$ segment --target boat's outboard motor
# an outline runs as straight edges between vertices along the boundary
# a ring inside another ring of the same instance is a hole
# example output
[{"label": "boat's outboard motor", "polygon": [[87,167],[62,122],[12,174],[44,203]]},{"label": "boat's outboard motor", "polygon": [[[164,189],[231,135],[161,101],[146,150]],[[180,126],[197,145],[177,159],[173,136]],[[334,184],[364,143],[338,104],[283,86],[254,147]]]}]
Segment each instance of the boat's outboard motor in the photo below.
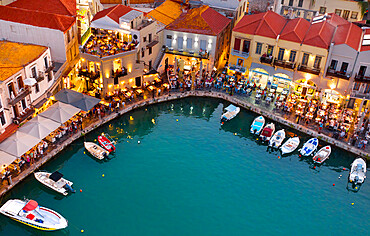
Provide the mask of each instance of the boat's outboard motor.
[{"label": "boat's outboard motor", "polygon": [[357,176],[355,176],[354,181],[357,185],[358,180],[359,182],[359,177]]},{"label": "boat's outboard motor", "polygon": [[71,192],[74,193],[76,192],[72,187],[67,184],[65,184],[64,187],[66,190]]},{"label": "boat's outboard motor", "polygon": [[258,133],[257,132],[257,129],[254,129],[254,134]]}]

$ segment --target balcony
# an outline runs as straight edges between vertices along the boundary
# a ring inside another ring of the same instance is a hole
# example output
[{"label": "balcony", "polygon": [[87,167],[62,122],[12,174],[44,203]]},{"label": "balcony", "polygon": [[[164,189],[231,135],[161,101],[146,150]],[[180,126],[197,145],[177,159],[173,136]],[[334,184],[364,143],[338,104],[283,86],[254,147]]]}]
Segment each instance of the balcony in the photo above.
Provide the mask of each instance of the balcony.
[{"label": "balcony", "polygon": [[320,74],[320,68],[317,68],[309,67],[305,65],[299,65],[298,67],[298,71],[300,71],[313,74],[318,75]]},{"label": "balcony", "polygon": [[40,81],[44,80],[45,76],[44,78],[44,73],[41,71],[39,71],[37,78],[36,76],[36,81],[38,82],[42,82]]},{"label": "balcony", "polygon": [[250,57],[249,56],[249,52],[240,51],[238,50],[232,49],[232,50],[231,54],[236,56],[240,56],[246,58]]},{"label": "balcony", "polygon": [[14,105],[23,99],[28,95],[32,92],[31,91],[30,87],[27,86],[27,87],[21,89],[21,91],[13,98],[8,98],[8,105],[9,103],[12,107]]},{"label": "balcony", "polygon": [[89,78],[94,81],[95,80],[99,78],[100,78],[100,72],[94,73],[95,72],[90,72],[85,69],[80,69],[78,75],[80,76],[84,76]]},{"label": "balcony", "polygon": [[45,73],[49,73],[51,71],[55,68],[54,63],[50,65],[46,68]]},{"label": "balcony", "polygon": [[328,68],[327,70],[327,74],[325,75],[330,76],[331,76],[343,79],[345,79],[349,80],[350,76],[350,74],[344,72],[338,71],[336,71],[332,69]]},{"label": "balcony", "polygon": [[370,99],[370,94],[368,93],[364,93],[357,91],[352,91],[350,95],[351,97],[355,98],[366,99]]},{"label": "balcony", "polygon": [[118,70],[118,69],[115,71],[112,70],[112,76],[115,77],[120,77],[125,76],[129,73],[127,73],[127,69],[123,67],[121,70]]},{"label": "balcony", "polygon": [[355,81],[357,82],[370,83],[370,76],[358,75],[358,73],[355,77]]},{"label": "balcony", "polygon": [[292,62],[289,61],[279,60],[275,58],[273,62],[273,65],[276,66],[277,66],[290,69],[294,69],[296,64]]},{"label": "balcony", "polygon": [[201,51],[197,52],[191,51],[175,50],[172,48],[168,48],[167,46],[164,50],[165,53],[173,54],[177,55],[181,55],[185,56],[198,58],[205,59],[209,59],[209,53],[206,51]]},{"label": "balcony", "polygon": [[261,63],[270,64],[271,65],[273,61],[273,58],[268,56],[262,56],[261,55],[260,60]]},{"label": "balcony", "polygon": [[31,108],[27,108],[24,112],[20,113],[19,116],[14,119],[14,121],[18,121],[16,122],[21,123],[24,121],[28,118],[32,116],[34,114],[35,110],[32,106]]}]

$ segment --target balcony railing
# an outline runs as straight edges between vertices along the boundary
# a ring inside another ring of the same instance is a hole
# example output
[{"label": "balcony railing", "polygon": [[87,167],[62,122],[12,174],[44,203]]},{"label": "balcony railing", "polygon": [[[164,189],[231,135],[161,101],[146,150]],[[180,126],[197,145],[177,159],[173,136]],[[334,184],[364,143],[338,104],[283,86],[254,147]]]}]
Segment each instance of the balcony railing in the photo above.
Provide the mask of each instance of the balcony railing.
[{"label": "balcony railing", "polygon": [[273,60],[273,58],[271,57],[266,56],[262,56],[261,55],[260,60],[261,63],[272,64]]},{"label": "balcony railing", "polygon": [[38,82],[42,82],[40,81],[44,80],[44,73],[41,71],[39,71],[38,76],[37,75],[36,80]]},{"label": "balcony railing", "polygon": [[299,65],[298,68],[299,71],[305,72],[317,75],[321,74],[320,73],[320,68],[317,68],[309,67],[305,65]]},{"label": "balcony railing", "polygon": [[28,118],[32,116],[34,113],[35,110],[32,106],[31,108],[27,108],[24,112],[19,114],[20,115],[13,120],[18,121],[16,122],[20,123],[24,121]]},{"label": "balcony railing", "polygon": [[51,71],[55,68],[54,63],[53,63],[47,67],[45,71],[45,73],[49,73]]},{"label": "balcony railing", "polygon": [[27,86],[27,87],[21,89],[21,91],[13,98],[8,98],[8,104],[12,105],[12,106],[14,105],[23,99],[28,95],[32,92],[31,91],[30,87]]},{"label": "balcony railing", "polygon": [[348,79],[350,78],[350,74],[344,72],[338,71],[336,71],[332,69],[328,68],[327,70],[327,74],[325,75],[330,76],[337,77],[343,79]]},{"label": "balcony railing", "polygon": [[356,91],[352,91],[350,95],[351,97],[363,99],[363,98],[368,99],[370,99],[370,94],[368,93],[364,93]]},{"label": "balcony railing", "polygon": [[95,80],[99,78],[100,78],[100,72],[94,73],[95,72],[90,72],[85,69],[81,69],[80,71],[79,69],[79,76],[84,76],[90,78],[91,80]]},{"label": "balcony railing", "polygon": [[200,52],[191,51],[175,50],[172,48],[165,47],[164,52],[166,53],[178,55],[182,55],[192,57],[200,58],[204,59],[208,59],[209,57],[209,53],[205,51],[198,51]]},{"label": "balcony railing", "polygon": [[358,73],[355,77],[355,81],[358,82],[370,83],[370,76],[358,75]]},{"label": "balcony railing", "polygon": [[296,65],[295,63],[288,61],[280,60],[279,61],[276,57],[273,62],[273,65],[276,66],[277,66],[290,69],[294,69]]},{"label": "balcony railing", "polygon": [[232,52],[232,54],[240,56],[247,58],[249,57],[249,52],[246,52],[233,49]]}]

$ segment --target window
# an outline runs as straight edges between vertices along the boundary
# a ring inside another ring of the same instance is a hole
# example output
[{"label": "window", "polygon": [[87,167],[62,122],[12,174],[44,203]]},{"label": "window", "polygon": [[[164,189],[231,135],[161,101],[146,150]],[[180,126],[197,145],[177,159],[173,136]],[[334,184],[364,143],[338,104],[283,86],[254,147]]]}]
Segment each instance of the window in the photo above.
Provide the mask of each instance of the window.
[{"label": "window", "polygon": [[69,32],[71,31],[67,31],[66,36],[67,34],[67,41],[69,44],[70,40],[70,36]]},{"label": "window", "polygon": [[149,49],[149,55],[153,54],[152,53],[152,47],[147,48]]},{"label": "window", "polygon": [[166,38],[166,45],[167,47],[171,47],[172,45],[172,36],[171,35],[167,35]]},{"label": "window", "polygon": [[0,98],[0,109],[2,109],[3,108],[2,103]]},{"label": "window", "polygon": [[358,15],[358,12],[352,12],[351,17],[351,19],[357,19]]},{"label": "window", "polygon": [[234,50],[236,51],[240,51],[241,39],[235,38],[234,45]]},{"label": "window", "polygon": [[274,46],[268,45],[267,54],[269,56],[273,54],[273,52]]},{"label": "window", "polygon": [[303,5],[303,0],[299,0],[298,5],[298,7],[302,7]]},{"label": "window", "polygon": [[245,13],[246,9],[246,2],[244,2],[243,6],[243,10]]},{"label": "window", "polygon": [[284,0],[281,0],[281,4],[283,5],[284,4]]},{"label": "window", "polygon": [[206,40],[200,40],[200,49],[202,50],[206,50]]},{"label": "window", "polygon": [[326,12],[326,7],[320,7],[319,12],[321,14],[325,14]]},{"label": "window", "polygon": [[153,68],[152,67],[152,60],[150,60],[149,63],[149,69]]},{"label": "window", "polygon": [[178,44],[178,49],[183,49],[183,37],[179,37],[177,38]]},{"label": "window", "polygon": [[239,58],[237,61],[237,66],[239,66],[243,67],[244,61],[244,60]]},{"label": "window", "polygon": [[132,23],[130,25],[132,30],[134,27],[134,22],[133,21],[129,22]]},{"label": "window", "polygon": [[119,77],[118,76],[114,76],[114,85],[118,85],[119,83]]},{"label": "window", "polygon": [[285,49],[281,48],[279,50],[278,56],[278,60],[282,61],[284,59],[284,55]]},{"label": "window", "polygon": [[141,52],[141,56],[143,59],[145,55],[145,51],[143,49]]},{"label": "window", "polygon": [[366,87],[364,93],[369,93],[370,91],[370,84],[366,84]]},{"label": "window", "polygon": [[22,99],[21,102],[22,110],[25,110],[27,107],[25,99]]},{"label": "window", "polygon": [[11,99],[15,99],[14,98],[16,95],[14,87],[14,85],[12,82],[8,84],[8,89],[9,95]]},{"label": "window", "polygon": [[361,84],[357,82],[355,82],[353,88],[353,90],[359,90]]},{"label": "window", "polygon": [[304,53],[302,59],[302,65],[303,65],[307,66],[309,57],[309,54],[308,53]]},{"label": "window", "polygon": [[290,54],[289,61],[294,63],[295,62],[296,54],[297,52],[293,50],[290,52]]},{"label": "window", "polygon": [[293,6],[293,4],[294,0],[289,0],[289,4],[287,5],[292,6]]},{"label": "window", "polygon": [[250,42],[251,41],[245,40],[244,39],[242,52],[247,53],[249,53],[250,43]]},{"label": "window", "polygon": [[350,12],[349,10],[344,10],[343,13],[342,17],[347,20],[348,20],[348,19]]},{"label": "window", "polygon": [[192,38],[187,38],[187,49],[192,49]]},{"label": "window", "polygon": [[146,42],[146,37],[143,37],[143,42]]},{"label": "window", "polygon": [[0,120],[3,127],[6,123],[5,116],[3,111],[1,111],[0,114]]},{"label": "window", "polygon": [[342,10],[340,9],[335,9],[335,14],[338,14],[336,15],[341,16]]},{"label": "window", "polygon": [[342,65],[340,71],[344,73],[346,73],[349,65],[350,64],[346,62],[342,62]]},{"label": "window", "polygon": [[52,71],[49,71],[47,78],[48,76],[48,82],[50,82],[52,80],[53,76],[52,72],[53,73]]},{"label": "window", "polygon": [[16,31],[15,26],[11,25],[10,28],[12,33],[16,33]]},{"label": "window", "polygon": [[23,81],[22,76],[18,76],[16,80],[18,85],[18,90],[22,89],[24,86],[24,85]]},{"label": "window", "polygon": [[366,72],[367,66],[360,66],[360,68],[358,74],[360,76],[364,76]]},{"label": "window", "polygon": [[34,67],[32,68],[31,69],[32,78],[37,78],[36,67]]},{"label": "window", "polygon": [[152,34],[149,34],[148,37],[149,43],[152,42]]},{"label": "window", "polygon": [[329,69],[336,70],[338,62],[337,60],[332,60],[330,65],[329,68]]},{"label": "window", "polygon": [[48,65],[48,58],[46,57],[44,57],[44,62],[45,68],[46,70],[49,66]]},{"label": "window", "polygon": [[314,68],[319,69],[320,69],[321,62],[322,58],[321,56],[316,56],[315,59],[314,64]]},{"label": "window", "polygon": [[38,93],[40,91],[39,86],[39,84],[37,82],[35,85],[35,92]]},{"label": "window", "polygon": [[262,48],[262,43],[258,43],[257,41],[256,50],[256,54],[259,54],[260,56]]}]

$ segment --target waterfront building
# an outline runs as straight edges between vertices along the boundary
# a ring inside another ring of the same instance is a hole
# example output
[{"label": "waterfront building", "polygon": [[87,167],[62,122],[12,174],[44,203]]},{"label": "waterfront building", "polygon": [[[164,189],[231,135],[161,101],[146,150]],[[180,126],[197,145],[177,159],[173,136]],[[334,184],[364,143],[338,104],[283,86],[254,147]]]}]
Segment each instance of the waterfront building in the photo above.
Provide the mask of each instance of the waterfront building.
[{"label": "waterfront building", "polygon": [[24,121],[40,109],[43,105],[49,95],[47,91],[54,84],[54,77],[52,69],[51,51],[48,47],[36,45],[11,42],[7,41],[0,41],[0,101],[0,133],[4,132],[5,128],[14,123],[18,124]]},{"label": "waterfront building", "polygon": [[30,43],[38,45],[42,45],[50,48],[53,61],[62,64],[66,63],[65,67],[78,56],[78,46],[76,16],[76,0],[70,0],[63,1],[59,0],[34,0],[30,1],[24,0],[18,0],[6,6],[0,6],[0,38],[11,41],[23,43]]},{"label": "waterfront building", "polygon": [[194,69],[195,71],[200,70],[211,71],[215,68],[222,68],[226,63],[229,41],[230,40],[229,33],[231,29],[231,20],[206,5],[201,7],[191,9],[183,13],[175,20],[166,27],[164,31],[165,39],[164,46],[164,52],[165,54],[161,62],[161,71],[165,70],[166,71],[169,66],[179,65],[179,69],[181,73],[185,73]]},{"label": "waterfront building", "polygon": [[90,27],[91,21],[97,12],[102,11],[104,7],[103,6],[100,2],[100,0],[78,0],[76,1],[77,7],[77,20],[78,30],[79,40],[79,44],[83,43],[88,37],[90,33]]},{"label": "waterfront building", "polygon": [[352,0],[314,0],[316,1],[308,0],[275,0],[274,7],[275,12],[288,18],[295,18],[300,17],[305,19],[310,20],[314,17],[319,15],[323,15],[327,13],[334,13],[340,16],[346,20],[353,22],[362,20],[363,16],[362,13],[362,9],[358,1]]},{"label": "waterfront building", "polygon": [[[157,25],[155,21],[150,18],[145,17],[143,12],[124,5],[117,5],[97,13],[91,23],[91,35],[82,46],[81,51],[81,59],[77,66],[79,76],[72,79],[68,76],[64,81],[67,88],[78,86],[77,90],[88,91],[99,94],[108,94],[120,89],[129,88],[133,86],[141,87],[143,82],[142,74],[151,69],[160,49],[157,31]],[[83,76],[82,80],[79,78]]]},{"label": "waterfront building", "polygon": [[236,11],[234,23],[235,26],[237,22],[238,24],[238,22],[244,15],[248,14],[249,10],[249,1],[247,0],[240,0],[237,8]]}]

